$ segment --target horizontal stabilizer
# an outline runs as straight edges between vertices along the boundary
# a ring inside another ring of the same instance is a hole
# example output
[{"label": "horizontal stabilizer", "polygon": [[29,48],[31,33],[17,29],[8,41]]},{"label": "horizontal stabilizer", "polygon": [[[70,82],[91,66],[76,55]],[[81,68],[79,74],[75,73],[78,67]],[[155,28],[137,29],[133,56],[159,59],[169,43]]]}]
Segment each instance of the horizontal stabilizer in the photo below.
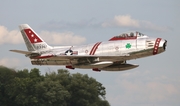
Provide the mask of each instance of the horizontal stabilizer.
[{"label": "horizontal stabilizer", "polygon": [[37,52],[28,51],[18,50],[10,50],[10,51],[18,53],[27,55],[34,54],[40,54]]}]

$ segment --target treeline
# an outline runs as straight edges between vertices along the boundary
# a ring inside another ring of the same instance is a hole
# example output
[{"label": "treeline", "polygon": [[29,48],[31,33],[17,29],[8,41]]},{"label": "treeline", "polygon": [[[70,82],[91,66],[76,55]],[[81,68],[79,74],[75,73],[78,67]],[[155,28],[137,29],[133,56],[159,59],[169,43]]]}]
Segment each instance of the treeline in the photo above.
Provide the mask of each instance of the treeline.
[{"label": "treeline", "polygon": [[109,106],[109,102],[105,100],[105,93],[106,95],[105,87],[103,87],[101,83],[97,82],[94,78],[92,78],[87,75],[83,75],[79,73],[74,74],[70,74],[67,70],[60,69],[56,72],[46,73],[45,75],[41,75],[39,69],[33,68],[35,69],[28,70],[26,69],[17,71],[6,67],[0,66],[0,106]]}]

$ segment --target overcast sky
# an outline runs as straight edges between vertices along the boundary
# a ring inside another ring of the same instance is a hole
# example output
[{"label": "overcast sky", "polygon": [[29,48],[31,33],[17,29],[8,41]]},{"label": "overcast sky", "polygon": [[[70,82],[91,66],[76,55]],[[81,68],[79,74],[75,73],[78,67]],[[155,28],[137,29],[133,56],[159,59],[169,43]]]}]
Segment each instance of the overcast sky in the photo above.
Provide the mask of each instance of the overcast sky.
[{"label": "overcast sky", "polygon": [[180,50],[179,46],[180,34],[180,0],[103,0],[70,0],[27,0],[0,0],[0,65],[4,65],[10,67],[18,69],[31,68],[35,67],[41,69],[42,74],[51,70],[55,70],[65,67],[59,66],[32,66],[28,58],[20,54],[9,52],[10,49],[14,49],[27,50],[17,25],[27,23],[50,45],[78,45],[98,42],[99,41],[106,41],[115,35],[132,30],[136,30],[148,35],[150,37],[159,37],[168,40],[167,50],[163,53],[155,56],[129,61],[127,62],[141,65],[135,69],[119,72],[95,72],[91,70],[82,70],[80,69],[70,70],[71,74],[78,72],[83,74],[87,74],[103,84],[106,88],[107,93],[106,98],[112,106],[180,106]]}]

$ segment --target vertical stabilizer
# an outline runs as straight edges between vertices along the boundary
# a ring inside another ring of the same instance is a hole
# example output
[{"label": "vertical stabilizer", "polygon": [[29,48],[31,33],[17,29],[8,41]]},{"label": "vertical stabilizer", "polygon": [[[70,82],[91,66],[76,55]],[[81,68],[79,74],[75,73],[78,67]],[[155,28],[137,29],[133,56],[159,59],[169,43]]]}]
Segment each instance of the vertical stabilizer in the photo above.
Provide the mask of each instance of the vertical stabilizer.
[{"label": "vertical stabilizer", "polygon": [[47,44],[47,43],[43,41],[43,39],[39,36],[38,35],[28,24],[23,24],[19,26],[21,32],[27,48],[29,52],[30,51],[34,51],[47,50],[53,48]]}]

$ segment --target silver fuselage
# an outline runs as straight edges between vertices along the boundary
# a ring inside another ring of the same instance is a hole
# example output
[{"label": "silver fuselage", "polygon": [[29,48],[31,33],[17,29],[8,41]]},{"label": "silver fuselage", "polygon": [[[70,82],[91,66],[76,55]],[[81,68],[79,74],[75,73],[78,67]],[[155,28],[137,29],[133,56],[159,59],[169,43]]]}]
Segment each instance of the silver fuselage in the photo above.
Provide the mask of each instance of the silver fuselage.
[{"label": "silver fuselage", "polygon": [[[96,43],[85,45],[70,47],[72,46],[60,47],[53,47],[52,49],[39,52],[42,53],[42,57],[44,55],[53,55],[54,57],[47,59],[40,58],[36,59],[31,59],[33,65],[70,65],[77,68],[90,68],[91,66],[88,67],[86,66],[83,67],[82,65],[80,66],[78,65],[79,63],[84,64],[97,62],[106,61],[110,61],[114,62],[119,61],[123,61],[140,58],[149,56],[157,54],[162,53],[164,50],[165,52],[165,45],[166,41],[162,39],[159,41],[157,52],[154,54],[153,54],[154,48],[155,50],[155,45],[157,38],[151,38],[145,37],[147,38],[141,38],[129,40],[125,40],[109,41],[101,42],[96,49],[94,46],[94,45],[98,44]],[[70,58],[63,58],[63,54],[64,55],[68,57],[68,55],[65,55],[65,51],[69,49],[71,48],[72,51],[76,51],[79,53],[75,55],[69,55]],[[88,56],[90,56],[90,55],[94,57],[93,60],[88,60]],[[80,59],[76,59],[75,56],[82,56],[82,62]],[[92,52],[93,46],[94,48],[94,55]],[[127,46],[127,44],[130,44],[130,47]],[[74,58],[71,57],[74,56]]]},{"label": "silver fuselage", "polygon": [[130,69],[138,67],[140,65],[130,64],[126,62],[127,60],[136,59],[140,58],[155,55],[164,52],[166,48],[167,41],[161,38],[149,38],[148,36],[137,31],[132,31],[120,34],[109,39],[109,41],[93,43],[92,44],[77,46],[59,46],[53,47],[48,45],[28,24],[21,24],[19,27],[28,51],[20,50],[10,50],[10,51],[18,53],[23,54],[31,59],[31,63],[34,65],[63,65],[70,69],[80,68],[83,69],[91,69],[95,71],[99,71],[103,70],[108,71],[121,71]]}]

